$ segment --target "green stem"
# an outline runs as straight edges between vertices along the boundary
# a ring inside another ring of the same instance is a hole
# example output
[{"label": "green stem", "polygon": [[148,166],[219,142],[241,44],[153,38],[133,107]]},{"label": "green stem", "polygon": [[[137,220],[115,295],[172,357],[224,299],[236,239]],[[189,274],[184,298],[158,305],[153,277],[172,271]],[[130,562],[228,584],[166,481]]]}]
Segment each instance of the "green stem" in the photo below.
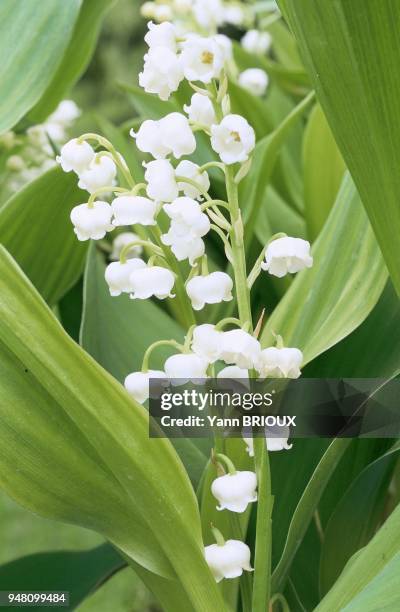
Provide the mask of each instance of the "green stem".
[{"label": "green stem", "polygon": [[236,470],[235,466],[231,460],[225,454],[221,453],[216,453],[215,456],[217,459],[223,462],[228,470],[228,474],[232,475],[236,474]]},{"label": "green stem", "polygon": [[176,341],[171,339],[172,340],[163,340],[157,341],[150,345],[147,349],[144,355],[142,365],[142,372],[147,372],[148,368],[149,360],[152,353],[155,349],[161,346],[171,346],[175,348],[180,351],[183,351],[183,346]]}]

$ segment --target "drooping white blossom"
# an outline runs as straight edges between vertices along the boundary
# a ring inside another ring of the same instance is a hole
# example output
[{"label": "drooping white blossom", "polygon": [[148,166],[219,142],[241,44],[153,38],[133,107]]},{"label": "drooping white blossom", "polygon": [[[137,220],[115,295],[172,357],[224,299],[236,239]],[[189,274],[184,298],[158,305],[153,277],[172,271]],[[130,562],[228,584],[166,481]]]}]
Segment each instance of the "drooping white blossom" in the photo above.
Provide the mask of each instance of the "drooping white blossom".
[{"label": "drooping white blossom", "polygon": [[210,230],[210,222],[208,216],[202,212],[199,203],[194,199],[187,197],[179,197],[170,204],[165,204],[163,208],[171,220],[170,228],[167,233],[162,235],[161,239],[164,244],[170,246],[172,251],[180,262],[188,257],[190,265],[194,265],[194,260],[204,255],[204,243],[201,238]]},{"label": "drooping white blossom", "polygon": [[224,22],[230,24],[237,26],[241,26],[244,21],[245,15],[242,7],[238,5],[232,5],[224,8]]},{"label": "drooping white blossom", "polygon": [[178,112],[174,112],[169,114],[157,121],[151,120],[147,120],[142,123],[137,133],[131,131],[131,135],[136,139],[136,144],[139,150],[143,152],[149,153],[156,159],[163,159],[172,154],[174,157],[179,158],[185,155],[189,155],[195,151],[196,145],[196,141],[186,116]]},{"label": "drooping white blossom", "polygon": [[257,501],[257,478],[255,473],[250,471],[238,471],[233,474],[227,474],[217,478],[212,482],[211,491],[220,504],[216,509],[221,511],[225,509],[237,513],[243,513],[247,508],[248,504]]},{"label": "drooping white blossom", "polygon": [[284,450],[290,450],[294,444],[288,444],[288,439],[290,435],[290,428],[287,426],[277,426],[266,427],[265,432],[267,444],[267,449],[272,452]]},{"label": "drooping white blossom", "polygon": [[79,179],[78,186],[82,189],[86,190],[90,193],[94,193],[96,191],[105,187],[113,185],[113,183],[117,173],[117,169],[115,163],[108,155],[96,154],[94,158],[90,163],[88,167],[79,174]]},{"label": "drooping white blossom", "polygon": [[313,258],[310,253],[310,243],[302,239],[285,236],[272,241],[268,245],[265,254],[265,262],[261,264],[262,269],[269,272],[270,274],[280,278],[284,276],[288,273],[294,274],[305,268],[311,268],[313,263]]},{"label": "drooping white blossom", "polygon": [[[123,249],[135,241],[139,240],[139,236],[132,232],[122,232],[115,237],[112,243],[112,251],[110,255],[110,260],[119,260],[120,255],[122,250]],[[130,247],[126,255],[127,259],[135,258],[140,256],[143,250],[141,245],[135,245]]]},{"label": "drooping white blossom", "polygon": [[149,379],[159,379],[161,387],[166,378],[164,371],[154,370],[150,370],[146,372],[134,372],[130,374],[125,378],[124,385],[129,394],[138,402],[142,404],[148,400],[150,392],[149,387]]},{"label": "drooping white blossom", "polygon": [[144,261],[138,258],[132,258],[124,262],[116,261],[111,263],[106,267],[105,274],[105,279],[109,287],[110,295],[113,296],[118,296],[122,293],[131,293],[133,289],[130,280],[130,275],[134,270],[147,267]]},{"label": "drooping white blossom", "polygon": [[174,274],[169,269],[158,266],[145,266],[147,267],[134,270],[130,276],[130,281],[132,289],[130,296],[133,299],[147,299],[153,296],[157,297],[159,299],[164,299],[167,297],[174,297],[172,290],[175,280]]},{"label": "drooping white blossom", "polygon": [[189,353],[187,354],[179,354],[173,355],[167,359],[164,365],[164,368],[167,378],[170,379],[172,384],[185,384],[188,382],[192,382],[199,385],[207,376],[208,361],[205,359],[193,353]]},{"label": "drooping white blossom", "polygon": [[157,207],[156,202],[146,197],[129,195],[122,195],[115,198],[111,204],[114,216],[113,223],[114,226],[123,226],[137,224],[147,226],[156,224],[155,217]]},{"label": "drooping white blossom", "polygon": [[254,96],[262,96],[265,94],[269,81],[267,73],[263,70],[258,68],[250,68],[245,70],[239,75],[238,80],[239,84],[244,88],[251,92]]},{"label": "drooping white blossom", "polygon": [[89,143],[85,141],[80,142],[76,137],[66,143],[61,149],[60,155],[55,158],[65,172],[73,171],[79,174],[88,168],[95,156],[95,152]]},{"label": "drooping white blossom", "polygon": [[205,547],[205,559],[216,581],[219,582],[224,578],[231,579],[241,576],[244,570],[249,571],[253,571],[250,562],[250,548],[244,543],[237,540],[227,540],[224,545],[213,544]]},{"label": "drooping white blossom", "polygon": [[194,0],[193,9],[194,17],[199,25],[206,30],[215,29],[224,22],[224,8],[221,0]]},{"label": "drooping white blossom", "polygon": [[225,367],[218,372],[217,378],[222,379],[229,379],[236,380],[234,379],[243,380],[248,380],[249,378],[248,369],[241,368],[235,365],[231,365]]},{"label": "drooping white blossom", "polygon": [[76,103],[72,100],[66,100],[61,101],[53,112],[46,120],[45,125],[49,124],[58,124],[65,128],[67,128],[71,126],[73,122],[77,120],[81,114],[80,110]]},{"label": "drooping white blossom", "polygon": [[146,92],[157,94],[161,100],[168,100],[171,94],[177,90],[183,78],[183,73],[181,61],[177,54],[170,50],[168,47],[157,46],[151,47],[144,57],[144,65],[143,70],[139,75],[139,84]]},{"label": "drooping white blossom", "polygon": [[266,53],[269,49],[271,45],[272,41],[270,34],[267,32],[263,32],[256,30],[248,30],[241,40],[241,44],[245,50],[251,53],[262,55]]},{"label": "drooping white blossom", "polygon": [[145,36],[144,39],[149,48],[162,47],[170,49],[174,54],[177,50],[177,35],[175,26],[167,20],[160,24],[154,24],[151,20],[148,24],[148,31]]},{"label": "drooping white blossom", "polygon": [[229,114],[223,118],[219,124],[211,126],[211,143],[212,147],[219,155],[222,161],[227,164],[232,164],[238,162],[243,162],[247,160],[255,145],[255,134],[253,129],[244,117],[236,114]]},{"label": "drooping white blossom", "polygon": [[170,147],[165,145],[160,133],[160,122],[155,120],[144,120],[137,132],[130,130],[130,134],[136,141],[136,145],[139,150],[146,153],[150,153],[155,159],[164,159],[169,155],[171,151]]},{"label": "drooping white blossom", "polygon": [[235,329],[223,333],[221,347],[221,358],[228,364],[234,364],[243,369],[250,369],[254,367],[259,363],[261,349],[259,341],[248,333],[240,329]]},{"label": "drooping white blossom", "polygon": [[185,78],[191,81],[200,81],[206,84],[210,83],[213,78],[218,78],[224,65],[224,54],[221,46],[217,43],[213,37],[208,38],[195,35],[187,36],[186,41],[182,43],[182,50],[180,58]]},{"label": "drooping white blossom", "polygon": [[188,115],[190,121],[209,127],[216,122],[215,112],[211,101],[208,96],[198,93],[194,93],[191,98],[190,105],[184,105],[184,110]]},{"label": "drooping white blossom", "polygon": [[175,171],[177,177],[180,176],[194,181],[203,189],[201,190],[195,186],[183,181],[178,181],[178,187],[187,197],[195,199],[201,199],[203,192],[208,192],[210,185],[210,181],[207,171],[199,172],[199,166],[195,163],[188,160],[182,160],[177,166]]},{"label": "drooping white blossom", "polygon": [[201,310],[207,304],[215,304],[224,301],[229,301],[233,298],[232,294],[233,282],[229,275],[225,273],[217,271],[204,276],[197,276],[189,280],[186,285],[186,291],[191,301],[194,310]]},{"label": "drooping white blossom", "polygon": [[220,358],[220,346],[222,333],[215,329],[215,325],[209,324],[203,324],[194,327],[191,347],[193,352],[205,359],[210,363],[213,363]]},{"label": "drooping white blossom", "polygon": [[285,347],[281,348],[275,347],[270,347],[261,351],[257,369],[260,373],[260,377],[281,378],[291,378],[295,379],[299,377],[301,373],[300,369],[303,359],[303,353],[297,348],[293,348]]},{"label": "drooping white blossom", "polygon": [[147,183],[147,195],[156,201],[171,202],[178,197],[179,191],[175,176],[175,171],[169,160],[159,159],[144,164],[145,169],[145,180]]},{"label": "drooping white blossom", "polygon": [[98,240],[104,237],[107,232],[113,229],[111,222],[112,210],[109,204],[103,201],[95,201],[91,207],[86,203],[75,206],[70,213],[70,218],[74,226],[74,231],[79,241],[84,241],[90,239]]}]

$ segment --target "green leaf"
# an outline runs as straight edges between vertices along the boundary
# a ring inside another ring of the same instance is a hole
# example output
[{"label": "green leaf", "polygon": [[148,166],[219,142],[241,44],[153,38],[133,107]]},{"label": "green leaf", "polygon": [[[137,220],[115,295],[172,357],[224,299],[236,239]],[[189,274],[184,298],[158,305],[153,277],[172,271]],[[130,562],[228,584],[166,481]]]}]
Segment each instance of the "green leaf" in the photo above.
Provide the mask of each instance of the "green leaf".
[{"label": "green leaf", "polygon": [[343,182],[334,207],[313,248],[314,265],[311,269],[303,271],[297,275],[289,289],[267,322],[261,337],[262,346],[270,345],[274,340],[273,332],[282,335],[286,345],[300,348],[304,354],[304,364],[308,362],[344,338],[363,322],[378,300],[386,282],[387,274],[379,249],[358,195],[352,182],[347,175]]},{"label": "green leaf", "polygon": [[10,199],[0,210],[0,241],[11,253],[43,297],[51,304],[56,303],[78,279],[82,272],[88,243],[79,243],[75,236],[69,216],[73,206],[87,200],[87,195],[77,187],[76,175],[72,173],[65,173],[59,168],[54,168],[27,185]]},{"label": "green leaf", "polygon": [[149,440],[148,417],[143,407],[133,402],[122,387],[66,334],[38,294],[5,250],[0,248],[0,361],[2,384],[0,395],[0,485],[22,505],[44,516],[85,526],[101,533],[129,557],[152,572],[177,579],[197,612],[211,612],[224,606],[203,555],[200,519],[195,495],[183,466],[167,439]]},{"label": "green leaf", "polygon": [[305,216],[310,240],[314,241],[322,228],[336,199],[337,194],[340,187],[345,169],[345,165],[320,106],[317,104],[311,113],[304,136],[303,151]]},{"label": "green leaf", "polygon": [[[112,546],[106,543],[93,549],[84,551],[63,551],[38,553],[16,559],[0,567],[0,589],[10,591],[68,591],[70,595],[68,609],[74,609],[97,588],[116,572],[124,567],[126,563]],[[15,606],[2,608],[6,610],[15,610]]]},{"label": "green leaf", "polygon": [[86,69],[93,54],[104,16],[116,0],[83,0],[80,12],[73,31],[71,39],[65,51],[62,61],[43,95],[40,100],[29,113],[28,119],[35,123],[41,123],[56,107],[58,103],[62,100]]},{"label": "green leaf", "polygon": [[0,4],[0,55],[2,59],[0,67],[0,80],[2,88],[2,94],[0,102],[0,134],[14,126],[38,101],[49,85],[55,73],[59,67],[72,35],[74,25],[79,13],[81,0],[70,0],[61,3],[57,0],[3,0]]},{"label": "green leaf", "polygon": [[400,240],[400,207],[399,202],[400,174],[397,170],[399,157],[400,125],[398,120],[400,108],[400,80],[392,76],[397,74],[400,55],[400,42],[396,25],[400,20],[400,4],[395,0],[382,0],[378,3],[374,0],[338,0],[334,2],[316,0],[310,5],[309,0],[280,0],[279,5],[287,17],[297,39],[305,64],[312,79],[320,102],[365,206],[396,289],[400,295]]}]

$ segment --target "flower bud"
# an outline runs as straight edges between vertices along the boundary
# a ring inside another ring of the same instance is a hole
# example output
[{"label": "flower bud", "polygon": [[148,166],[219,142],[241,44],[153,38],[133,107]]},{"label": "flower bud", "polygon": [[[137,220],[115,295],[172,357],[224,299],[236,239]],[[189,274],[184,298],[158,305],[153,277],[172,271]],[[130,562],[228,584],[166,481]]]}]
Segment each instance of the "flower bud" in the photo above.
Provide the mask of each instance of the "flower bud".
[{"label": "flower bud", "polygon": [[147,195],[151,198],[157,201],[167,202],[171,202],[177,198],[179,193],[178,187],[175,178],[175,172],[173,167],[168,160],[154,160],[143,165],[146,169],[145,174],[145,179],[147,183]]},{"label": "flower bud", "polygon": [[247,161],[249,154],[254,148],[255,144],[255,134],[253,129],[249,124],[246,119],[239,115],[233,114],[224,116],[220,124],[211,126],[211,144],[213,149],[217,152],[224,163],[229,164]]},{"label": "flower bud", "polygon": [[[196,164],[188,160],[182,160],[176,168],[176,176],[181,176],[192,180],[202,187],[203,191],[207,192],[210,186],[209,176],[206,171],[199,172],[199,166]],[[198,199],[202,199],[202,192],[194,186],[184,182],[178,182],[178,186],[179,190],[184,192],[185,195],[191,198]]]},{"label": "flower bud", "polygon": [[109,287],[110,295],[113,296],[118,296],[122,293],[129,293],[133,290],[130,280],[130,275],[134,270],[147,267],[146,266],[145,262],[138,258],[130,259],[125,262],[116,261],[109,264],[105,271],[105,279]]},{"label": "flower bud", "polygon": [[246,510],[249,503],[257,501],[257,478],[255,473],[250,471],[238,471],[233,474],[227,474],[217,478],[211,483],[211,492],[221,505],[217,506],[217,510],[227,510],[238,513],[242,513]]},{"label": "flower bud", "polygon": [[111,204],[114,216],[113,223],[114,226],[123,226],[137,224],[148,226],[149,225],[156,225],[155,216],[157,206],[155,202],[148,198],[140,196],[121,195],[114,199]]},{"label": "flower bud", "polygon": [[130,374],[125,378],[124,385],[129,394],[138,402],[141,404],[145,403],[149,397],[149,379],[160,379],[160,386],[162,386],[163,382],[166,378],[164,371],[152,370],[145,372],[134,372]]},{"label": "flower bud", "polygon": [[166,22],[157,25],[150,21],[147,25],[148,27],[148,31],[144,38],[145,41],[150,48],[157,47],[162,47],[170,49],[173,53],[177,51],[176,36],[176,28],[172,23]]},{"label": "flower bud", "polygon": [[259,342],[252,336],[248,333],[240,329],[235,329],[223,333],[221,347],[221,357],[227,364],[235,364],[240,368],[249,369],[253,368],[259,362],[261,348]]},{"label": "flower bud", "polygon": [[207,84],[214,78],[218,78],[224,65],[224,55],[222,49],[213,38],[206,38],[195,35],[190,35],[182,45],[182,52],[180,57],[184,75],[189,81],[200,81]]},{"label": "flower bud", "polygon": [[192,382],[200,385],[207,376],[206,370],[209,364],[207,360],[193,353],[188,354],[179,354],[173,355],[167,359],[164,365],[164,368],[167,378],[171,380],[172,384],[185,384],[188,382]]},{"label": "flower bud", "polygon": [[171,292],[175,281],[174,275],[169,269],[158,266],[147,266],[144,268],[136,269],[131,273],[130,280],[132,291],[130,297],[133,299],[147,299],[154,295],[159,299],[164,299],[167,297],[175,297]]},{"label": "flower bud", "polygon": [[168,100],[172,92],[176,91],[183,78],[183,73],[180,58],[172,51],[167,47],[158,46],[150,48],[148,52],[144,57],[144,65],[143,70],[139,75],[139,84],[146,92],[158,94],[161,100]]},{"label": "flower bud", "polygon": [[310,243],[306,240],[286,236],[272,241],[268,245],[265,254],[265,263],[261,264],[262,269],[269,272],[270,274],[280,278],[284,276],[288,273],[297,273],[303,269],[312,267],[313,259],[310,253]]},{"label": "flower bud", "polygon": [[98,240],[104,237],[107,231],[114,229],[111,223],[112,211],[110,206],[107,202],[101,201],[96,201],[91,208],[86,203],[76,206],[71,210],[70,218],[74,226],[74,231],[79,241],[84,241],[90,239]]},{"label": "flower bud", "polygon": [[285,348],[270,347],[261,351],[258,364],[255,366],[259,372],[261,377],[280,378],[290,378],[294,379],[298,378],[301,374],[300,368],[303,360],[303,354],[298,348]]},{"label": "flower bud", "polygon": [[93,148],[85,141],[80,142],[75,138],[66,143],[61,149],[60,155],[55,158],[65,172],[73,171],[79,174],[88,168],[95,156]]},{"label": "flower bud", "polygon": [[250,68],[245,70],[239,75],[238,80],[240,86],[246,89],[256,96],[262,96],[265,94],[269,81],[267,73],[263,70],[258,68]]},{"label": "flower bud", "polygon": [[209,127],[216,122],[215,112],[211,101],[208,96],[198,93],[194,93],[191,98],[190,105],[184,105],[184,110],[188,115],[190,121]]},{"label": "flower bud", "polygon": [[253,571],[250,562],[250,548],[244,543],[237,540],[227,540],[223,545],[213,544],[205,547],[205,559],[216,581],[219,582],[224,578],[231,579],[241,576],[244,570],[249,571]]},{"label": "flower bud", "polygon": [[202,324],[194,328],[191,347],[193,352],[205,359],[210,363],[213,363],[220,358],[220,348],[222,333],[215,329],[215,325],[209,324]]},{"label": "flower bud", "polygon": [[91,193],[108,186],[112,185],[117,173],[117,169],[115,163],[108,155],[100,154],[96,154],[94,158],[86,169],[79,174],[79,179],[78,186],[82,189],[84,189]]},{"label": "flower bud", "polygon": [[[110,260],[119,260],[122,249],[126,247],[133,242],[140,239],[135,233],[131,232],[122,232],[113,239],[112,246],[112,251],[110,255]],[[127,259],[139,257],[143,250],[141,245],[136,245],[131,247],[130,247],[126,255]]]},{"label": "flower bud", "polygon": [[232,279],[225,273],[217,271],[204,276],[198,276],[190,279],[186,285],[186,291],[191,301],[194,310],[201,310],[207,304],[214,304],[233,299],[232,293],[233,283]]},{"label": "flower bud", "polygon": [[262,55],[266,53],[269,49],[272,42],[272,38],[268,32],[261,32],[257,30],[250,30],[241,38],[241,44],[246,51],[250,53],[258,54]]}]

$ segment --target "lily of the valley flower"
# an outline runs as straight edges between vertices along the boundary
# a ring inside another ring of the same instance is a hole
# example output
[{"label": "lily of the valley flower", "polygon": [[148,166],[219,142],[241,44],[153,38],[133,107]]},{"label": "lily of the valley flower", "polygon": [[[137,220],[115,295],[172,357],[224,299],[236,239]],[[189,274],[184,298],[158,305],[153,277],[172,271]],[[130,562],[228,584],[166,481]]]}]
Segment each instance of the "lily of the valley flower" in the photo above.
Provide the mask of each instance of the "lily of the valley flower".
[{"label": "lily of the valley flower", "polygon": [[[290,430],[288,426],[276,426],[272,427],[265,427],[265,436],[268,452],[276,452],[284,450],[289,450],[294,446],[287,441],[290,435]],[[254,457],[254,442],[253,438],[248,431],[243,431],[243,439],[246,445],[246,450],[250,457]]]},{"label": "lily of the valley flower", "polygon": [[193,10],[195,19],[200,26],[205,29],[214,29],[223,23],[224,19],[224,9],[221,0],[194,0]]},{"label": "lily of the valley flower", "polygon": [[206,84],[210,83],[213,78],[218,78],[224,65],[224,54],[220,46],[213,38],[207,38],[196,35],[190,35],[182,45],[182,52],[180,58],[185,78],[191,81],[200,81]]},{"label": "lily of the valley flower", "polygon": [[147,226],[156,224],[155,217],[157,206],[155,202],[148,198],[140,196],[128,196],[123,195],[114,199],[111,204],[114,216],[113,223],[114,226],[123,226],[137,224]]},{"label": "lily of the valley flower", "polygon": [[220,47],[223,53],[225,63],[233,58],[233,47],[231,39],[227,36],[221,33],[214,35],[214,39]]},{"label": "lily of the valley flower", "polygon": [[190,121],[209,127],[216,122],[215,112],[211,101],[208,96],[198,93],[194,93],[191,98],[190,105],[184,105],[184,110],[188,115]]},{"label": "lily of the valley flower", "polygon": [[253,129],[244,117],[236,114],[231,114],[224,117],[220,124],[211,126],[211,144],[213,149],[217,152],[224,163],[229,164],[246,161],[255,145],[255,134]]},{"label": "lily of the valley flower", "polygon": [[193,331],[192,342],[191,347],[193,352],[207,360],[209,363],[213,363],[220,358],[220,349],[222,333],[215,329],[215,325],[209,324],[201,324],[203,325],[196,326]]},{"label": "lily of the valley flower", "polygon": [[234,364],[243,369],[250,369],[256,366],[259,362],[261,349],[258,341],[248,333],[240,329],[235,329],[223,333],[221,347],[221,358],[228,364]]},{"label": "lily of the valley flower", "polygon": [[167,359],[164,365],[165,373],[168,379],[171,379],[172,384],[185,384],[188,382],[199,383],[201,384],[207,376],[208,361],[200,356],[193,353],[187,354],[179,354],[173,355]]},{"label": "lily of the valley flower", "polygon": [[191,265],[195,265],[193,261],[204,254],[204,243],[201,237],[205,235],[210,229],[210,222],[208,216],[202,212],[199,204],[194,199],[187,197],[179,197],[171,204],[165,204],[164,209],[171,220],[171,224],[168,233],[163,234],[161,238],[164,244],[171,246],[171,250],[179,261],[188,258]]},{"label": "lily of the valley flower", "polygon": [[74,231],[79,241],[84,241],[90,239],[98,240],[104,237],[107,232],[113,229],[113,225],[111,224],[112,210],[109,204],[103,201],[96,201],[91,208],[86,203],[75,206],[70,213],[70,218],[74,226]]},{"label": "lily of the valley flower", "polygon": [[172,52],[177,52],[177,35],[175,26],[171,22],[166,22],[159,24],[154,24],[151,20],[148,24],[148,31],[144,38],[145,41],[150,48],[159,47],[169,48]]},{"label": "lily of the valley flower", "polygon": [[136,134],[131,130],[131,135],[135,137],[137,147],[143,152],[150,153],[155,159],[163,159],[171,154],[177,158],[194,153],[196,146],[196,141],[189,124],[187,117],[180,113],[174,112],[167,115],[158,121],[148,120],[144,121]]},{"label": "lily of the valley flower", "polygon": [[232,366],[227,366],[219,371],[216,378],[223,379],[230,379],[235,380],[235,379],[248,381],[249,377],[248,370],[243,368],[241,368],[235,365],[230,365]]},{"label": "lily of the valley flower", "polygon": [[147,195],[153,200],[165,202],[171,202],[178,197],[179,191],[175,176],[175,170],[169,161],[164,159],[156,160],[144,164],[145,169],[145,179],[147,183]]},{"label": "lily of the valley flower", "polygon": [[250,53],[259,54],[261,55],[266,53],[269,49],[271,45],[272,39],[268,32],[263,32],[256,30],[250,30],[241,38],[241,44],[245,50]]},{"label": "lily of the valley flower", "polygon": [[147,267],[146,263],[142,260],[138,258],[132,258],[134,259],[129,259],[125,262],[116,261],[109,264],[105,271],[105,279],[109,287],[110,295],[113,296],[118,296],[122,293],[131,293],[133,289],[130,279],[131,273],[135,270]]},{"label": "lily of the valley flower", "polygon": [[124,385],[129,394],[138,402],[142,404],[148,400],[149,396],[149,379],[160,379],[160,385],[166,378],[164,371],[152,370],[145,372],[134,372],[130,374],[125,378]]},{"label": "lily of the valley flower", "polygon": [[175,281],[174,275],[169,269],[158,266],[147,266],[144,268],[136,269],[131,273],[129,281],[131,284],[131,292],[130,297],[133,299],[147,299],[154,295],[159,299],[164,299],[167,297],[175,297],[171,292]]},{"label": "lily of the valley flower", "polygon": [[47,118],[46,123],[54,124],[58,124],[64,128],[70,127],[73,122],[81,116],[81,111],[74,101],[66,99],[61,101],[58,105],[54,112]]},{"label": "lily of the valley flower", "polygon": [[[210,181],[207,171],[199,172],[199,166],[195,163],[188,160],[182,160],[176,168],[176,176],[184,177],[193,180],[201,187],[204,192],[207,192],[210,186]],[[197,187],[185,182],[178,182],[178,189],[190,198],[198,199],[202,199],[202,192]]]},{"label": "lily of the valley flower", "polygon": [[85,141],[80,142],[75,138],[65,144],[61,149],[60,156],[56,157],[57,161],[65,172],[73,171],[79,174],[88,168],[95,156],[95,153],[90,144]]},{"label": "lily of the valley flower", "polygon": [[254,96],[263,96],[266,91],[269,81],[267,73],[263,70],[258,68],[250,68],[245,70],[239,75],[238,80],[239,84],[244,88],[251,92]]},{"label": "lily of the valley flower", "polygon": [[217,271],[204,276],[198,276],[190,279],[186,285],[186,291],[191,301],[194,310],[201,310],[207,304],[215,304],[224,301],[229,301],[233,298],[232,294],[233,282],[229,275],[225,273]]},{"label": "lily of the valley flower", "polygon": [[224,578],[231,579],[241,576],[244,570],[249,571],[253,571],[250,562],[250,549],[246,544],[238,540],[228,540],[223,544],[213,544],[205,547],[205,559],[216,581],[219,582]]},{"label": "lily of the valley flower", "polygon": [[115,163],[109,156],[102,154],[96,154],[94,158],[90,163],[88,167],[79,174],[79,179],[78,186],[82,189],[87,190],[90,194],[104,187],[112,185],[117,173],[117,169]]},{"label": "lily of the valley flower", "polygon": [[257,478],[255,473],[250,471],[237,471],[237,472],[219,477],[212,482],[211,489],[212,493],[219,503],[216,510],[228,510],[232,512],[241,513],[245,511],[249,503],[257,501]]},{"label": "lily of the valley flower", "polygon": [[151,93],[158,94],[161,100],[168,100],[171,94],[177,90],[183,78],[183,72],[180,58],[172,51],[167,47],[158,46],[151,47],[144,57],[144,65],[143,70],[139,75],[139,84],[146,92]]},{"label": "lily of the valley flower", "polygon": [[310,254],[310,243],[302,239],[285,236],[269,242],[265,254],[265,263],[261,263],[261,268],[271,274],[280,278],[284,276],[288,273],[294,274],[305,268],[311,268],[313,263],[313,258]]},{"label": "lily of the valley flower", "polygon": [[281,348],[275,347],[270,347],[261,351],[259,361],[257,367],[261,377],[280,378],[289,378],[294,379],[298,378],[301,374],[300,368],[303,360],[303,353],[297,348],[293,348],[285,347]]},{"label": "lily of the valley flower", "polygon": [[[112,246],[112,251],[110,255],[110,260],[119,260],[122,249],[126,247],[130,244],[140,239],[135,233],[131,232],[122,232],[113,239]],[[129,248],[126,255],[127,259],[139,257],[143,250],[141,245],[134,245]]]}]

